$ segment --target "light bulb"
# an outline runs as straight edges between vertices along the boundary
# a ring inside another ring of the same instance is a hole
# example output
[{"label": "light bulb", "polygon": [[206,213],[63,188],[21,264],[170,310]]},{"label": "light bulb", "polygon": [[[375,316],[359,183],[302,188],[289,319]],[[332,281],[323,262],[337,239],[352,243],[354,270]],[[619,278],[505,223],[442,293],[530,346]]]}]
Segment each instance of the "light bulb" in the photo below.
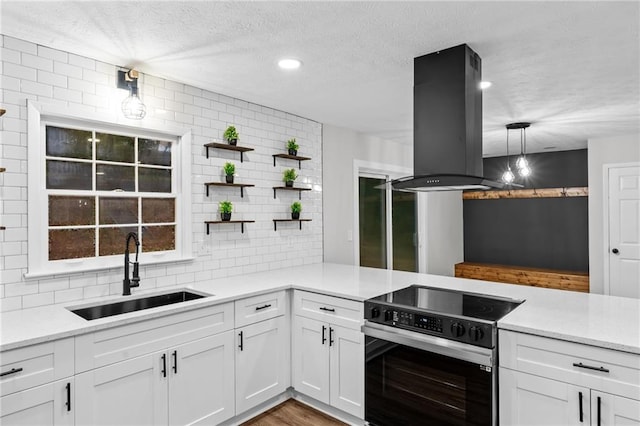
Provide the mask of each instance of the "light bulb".
[{"label": "light bulb", "polygon": [[129,96],[123,100],[121,107],[122,107],[122,111],[125,117],[131,119],[141,119],[145,117],[146,113],[146,107],[140,99],[137,94],[137,89],[132,89]]},{"label": "light bulb", "polygon": [[518,169],[522,169],[526,167],[528,167],[528,162],[524,156],[524,154],[517,159],[516,165]]},{"label": "light bulb", "polygon": [[531,170],[529,166],[525,164],[525,166],[519,169],[519,172],[520,176],[525,177],[526,177],[530,176],[532,171]]},{"label": "light bulb", "polygon": [[503,174],[502,176],[502,180],[506,183],[510,183],[514,181],[515,177],[513,173],[509,167]]}]

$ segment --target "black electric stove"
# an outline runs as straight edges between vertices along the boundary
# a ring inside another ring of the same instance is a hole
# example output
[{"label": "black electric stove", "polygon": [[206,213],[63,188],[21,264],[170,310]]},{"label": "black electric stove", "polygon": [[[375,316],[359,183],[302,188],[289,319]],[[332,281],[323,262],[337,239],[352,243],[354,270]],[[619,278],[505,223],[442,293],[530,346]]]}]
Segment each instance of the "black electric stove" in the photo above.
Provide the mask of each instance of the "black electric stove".
[{"label": "black electric stove", "polygon": [[365,302],[365,319],[371,322],[404,329],[487,348],[494,348],[496,343],[496,322],[518,306],[523,301],[466,292],[414,285],[370,299]]}]

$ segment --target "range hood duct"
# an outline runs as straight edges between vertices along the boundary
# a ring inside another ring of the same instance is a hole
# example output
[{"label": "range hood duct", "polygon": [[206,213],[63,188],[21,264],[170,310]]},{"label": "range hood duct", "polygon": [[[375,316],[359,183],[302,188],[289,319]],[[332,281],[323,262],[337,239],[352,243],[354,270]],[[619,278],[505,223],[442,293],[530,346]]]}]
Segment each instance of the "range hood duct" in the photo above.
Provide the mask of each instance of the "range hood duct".
[{"label": "range hood duct", "polygon": [[465,44],[414,58],[414,176],[402,178],[388,182],[392,189],[403,191],[438,191],[504,188],[504,183],[492,181],[483,177],[482,151],[482,92],[480,88],[481,74],[481,58],[470,48]]}]

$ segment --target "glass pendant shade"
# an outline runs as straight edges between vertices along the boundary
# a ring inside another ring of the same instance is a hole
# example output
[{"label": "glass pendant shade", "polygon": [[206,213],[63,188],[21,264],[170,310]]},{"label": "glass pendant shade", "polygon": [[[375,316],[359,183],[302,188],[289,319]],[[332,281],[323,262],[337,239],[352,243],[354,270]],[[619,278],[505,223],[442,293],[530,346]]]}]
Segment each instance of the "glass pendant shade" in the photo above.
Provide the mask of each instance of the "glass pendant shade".
[{"label": "glass pendant shade", "polygon": [[526,165],[518,170],[521,177],[527,177],[531,175],[531,168],[527,165]]},{"label": "glass pendant shade", "polygon": [[143,103],[138,96],[136,88],[131,88],[130,94],[122,103],[122,111],[125,117],[129,119],[141,119],[145,117],[146,113],[146,107]]},{"label": "glass pendant shade", "polygon": [[502,177],[503,182],[507,183],[511,183],[514,181],[515,177],[513,173],[509,167],[503,174]]},{"label": "glass pendant shade", "polygon": [[521,155],[517,160],[516,165],[518,169],[522,169],[526,167],[528,168],[528,162],[524,156],[525,155]]}]

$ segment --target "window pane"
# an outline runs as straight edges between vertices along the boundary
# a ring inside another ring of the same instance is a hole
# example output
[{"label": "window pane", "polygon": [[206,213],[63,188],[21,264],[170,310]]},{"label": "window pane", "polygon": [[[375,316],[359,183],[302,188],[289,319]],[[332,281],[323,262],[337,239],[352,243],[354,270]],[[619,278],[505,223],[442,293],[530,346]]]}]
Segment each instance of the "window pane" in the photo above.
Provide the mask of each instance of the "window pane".
[{"label": "window pane", "polygon": [[[102,256],[124,254],[125,249],[126,237],[129,232],[137,232],[137,227],[117,227],[115,228],[103,228],[99,229],[99,255]],[[130,244],[130,252],[135,252],[135,246],[132,241]]]},{"label": "window pane", "polygon": [[134,150],[134,137],[100,133],[96,133],[96,137],[100,142],[96,141],[96,159],[99,160],[119,162],[133,163],[135,159]]},{"label": "window pane", "polygon": [[142,164],[146,164],[167,166],[171,166],[171,151],[172,145],[170,142],[164,141],[145,139],[138,139],[139,152],[138,161]]},{"label": "window pane", "polygon": [[417,247],[416,234],[417,230],[416,213],[416,194],[406,192],[392,191],[392,217],[393,269],[413,272],[417,272]]},{"label": "window pane", "polygon": [[359,223],[360,265],[370,267],[383,268],[387,268],[386,253],[386,195],[384,190],[377,189],[374,187],[384,183],[385,179],[359,177]]},{"label": "window pane", "polygon": [[131,166],[114,166],[99,164],[96,167],[96,189],[106,191],[118,190],[127,191],[135,191],[135,168]]},{"label": "window pane", "polygon": [[52,156],[87,159],[92,159],[92,132],[83,130],[67,129],[50,126],[46,126],[46,155]]},{"label": "window pane", "polygon": [[63,230],[49,230],[49,260],[54,260],[93,257],[95,254],[95,229],[65,229]]},{"label": "window pane", "polygon": [[142,199],[142,223],[152,223],[175,222],[175,199],[151,198]]},{"label": "window pane", "polygon": [[171,193],[171,170],[165,169],[153,169],[140,167],[138,171],[139,175],[139,192],[158,192]]},{"label": "window pane", "polygon": [[46,165],[46,181],[47,189],[67,189],[92,190],[92,165],[88,163],[82,163],[65,161],[47,160]]},{"label": "window pane", "polygon": [[48,209],[49,223],[50,226],[88,225],[95,224],[95,201],[94,197],[77,197],[55,196],[50,196]]},{"label": "window pane", "polygon": [[147,226],[143,228],[143,239],[142,243],[144,252],[175,250],[175,226]]},{"label": "window pane", "polygon": [[100,224],[138,224],[138,198],[112,198],[100,197],[99,202],[100,209],[99,216]]}]

